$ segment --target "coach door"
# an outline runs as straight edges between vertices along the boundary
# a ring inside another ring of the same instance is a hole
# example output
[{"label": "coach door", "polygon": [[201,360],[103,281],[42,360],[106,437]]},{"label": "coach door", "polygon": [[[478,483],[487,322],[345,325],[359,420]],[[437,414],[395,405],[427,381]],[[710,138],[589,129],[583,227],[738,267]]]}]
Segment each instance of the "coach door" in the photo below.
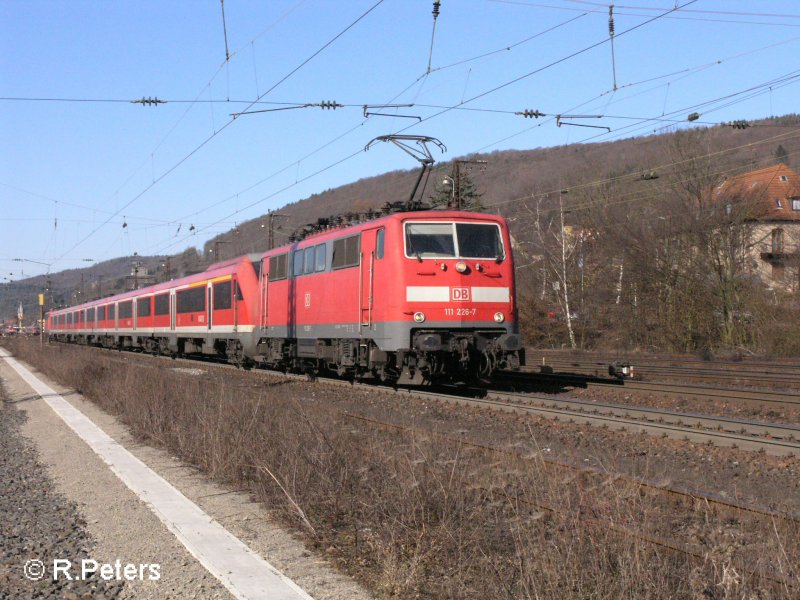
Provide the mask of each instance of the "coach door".
[{"label": "coach door", "polygon": [[169,293],[170,309],[170,331],[174,331],[176,324],[176,298],[175,291],[171,290]]},{"label": "coach door", "polygon": [[206,301],[206,313],[207,329],[211,331],[212,325],[212,285],[210,282],[207,284]]}]

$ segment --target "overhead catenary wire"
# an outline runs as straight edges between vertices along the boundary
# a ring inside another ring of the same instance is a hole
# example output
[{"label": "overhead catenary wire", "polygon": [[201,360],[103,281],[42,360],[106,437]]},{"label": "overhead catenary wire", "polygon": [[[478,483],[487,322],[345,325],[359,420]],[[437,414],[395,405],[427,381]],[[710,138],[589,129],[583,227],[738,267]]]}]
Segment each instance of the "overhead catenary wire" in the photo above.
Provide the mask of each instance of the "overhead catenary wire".
[{"label": "overhead catenary wire", "polygon": [[[321,53],[380,6],[386,0],[378,0],[358,17],[275,83],[257,98],[257,101],[273,91]],[[151,183],[115,212],[114,216],[118,215],[126,208],[132,204],[183,164],[203,148],[213,139],[236,121],[232,118],[207,137],[199,144],[160,175]],[[90,233],[83,237],[65,252],[62,258],[81,245],[108,222],[110,219],[93,229]]]},{"label": "overhead catenary wire", "polygon": [[[800,27],[800,23],[790,23],[780,20],[772,22],[745,20],[719,19],[714,18],[686,16],[682,14],[672,14],[664,18],[668,19],[723,23],[730,24],[751,25],[783,27]],[[513,5],[517,5],[538,8],[547,8],[556,10],[577,12],[584,11],[591,13],[600,13],[605,12],[607,8],[606,4],[597,4],[597,8],[582,8],[517,0],[488,0],[491,2]],[[627,12],[620,12],[618,9],[615,14],[619,15],[643,18],[647,18],[651,15],[646,14]],[[664,10],[663,7],[659,8],[654,7],[647,9],[651,11],[659,11]],[[790,15],[793,19],[795,15]]]}]

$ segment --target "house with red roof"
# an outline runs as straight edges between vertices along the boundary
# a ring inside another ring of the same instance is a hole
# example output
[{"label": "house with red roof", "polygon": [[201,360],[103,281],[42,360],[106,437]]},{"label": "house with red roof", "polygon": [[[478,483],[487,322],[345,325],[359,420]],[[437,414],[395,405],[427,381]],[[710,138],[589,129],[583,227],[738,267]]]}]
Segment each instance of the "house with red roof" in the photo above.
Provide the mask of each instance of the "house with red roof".
[{"label": "house with red roof", "polygon": [[752,223],[752,232],[749,246],[748,259],[749,266],[771,287],[792,290],[800,289],[800,175],[785,164],[780,163],[772,166],[730,177],[717,187],[715,194],[722,202],[726,197],[746,198],[748,206],[748,221]]}]

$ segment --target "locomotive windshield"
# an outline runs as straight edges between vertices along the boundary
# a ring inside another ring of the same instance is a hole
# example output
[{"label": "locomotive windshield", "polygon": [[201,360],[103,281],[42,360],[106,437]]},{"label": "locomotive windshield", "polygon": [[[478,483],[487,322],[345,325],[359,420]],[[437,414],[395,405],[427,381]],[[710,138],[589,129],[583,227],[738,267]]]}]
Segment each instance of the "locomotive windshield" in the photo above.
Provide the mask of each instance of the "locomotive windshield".
[{"label": "locomotive windshield", "polygon": [[408,257],[429,258],[503,258],[504,254],[499,228],[496,224],[458,223],[439,223],[407,223],[405,227],[406,239],[406,253]]}]

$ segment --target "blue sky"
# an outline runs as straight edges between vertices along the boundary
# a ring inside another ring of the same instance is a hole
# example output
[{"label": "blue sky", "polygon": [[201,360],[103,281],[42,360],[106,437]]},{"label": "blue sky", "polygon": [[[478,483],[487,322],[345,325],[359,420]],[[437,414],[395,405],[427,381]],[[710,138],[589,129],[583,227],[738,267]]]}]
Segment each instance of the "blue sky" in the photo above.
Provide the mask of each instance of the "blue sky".
[{"label": "blue sky", "polygon": [[[665,15],[675,0],[630,0],[614,7],[614,65],[608,40],[608,5],[583,0],[442,0],[431,53],[433,17],[431,0],[225,0],[225,18],[230,59],[226,62],[222,13],[219,0],[114,2],[6,0],[0,4],[0,137],[0,280],[88,265],[83,260],[181,251],[250,218],[326,189],[395,169],[417,168],[415,161],[388,144],[362,149],[376,136],[397,132],[435,136],[448,147],[442,161],[478,151],[525,149],[646,134],[665,127],[685,127],[799,112],[800,3],[790,0],[678,0],[681,9]],[[605,115],[601,118],[571,122],[607,126],[613,131],[556,125],[554,118],[526,119],[513,113],[527,109],[553,114]],[[363,104],[415,104],[379,112],[420,116],[423,120],[362,115]],[[308,107],[231,117],[230,113],[333,101],[346,105],[335,110]],[[152,107],[129,101],[154,97],[168,102]],[[696,110],[702,117],[690,126],[685,117]]]}]

